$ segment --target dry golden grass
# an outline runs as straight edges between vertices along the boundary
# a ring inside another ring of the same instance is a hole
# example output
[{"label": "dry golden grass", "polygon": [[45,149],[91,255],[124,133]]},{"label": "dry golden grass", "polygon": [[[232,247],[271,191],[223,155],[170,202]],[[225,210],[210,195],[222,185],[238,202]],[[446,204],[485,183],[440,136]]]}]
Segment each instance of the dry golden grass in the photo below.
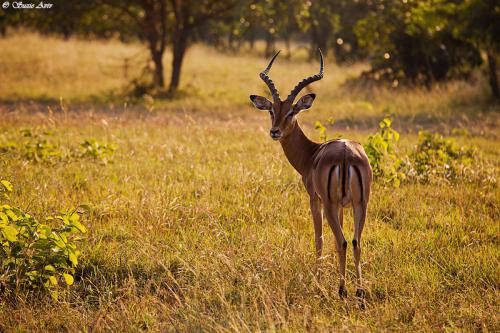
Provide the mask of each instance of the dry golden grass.
[{"label": "dry golden grass", "polygon": [[[77,145],[86,138],[117,142],[118,148],[112,164],[105,165],[91,160],[36,164],[0,153],[0,177],[10,180],[16,188],[10,201],[40,218],[86,202],[93,208],[83,219],[89,230],[75,286],[58,301],[20,296],[16,301],[0,298],[0,331],[281,331],[499,331],[500,192],[495,182],[464,182],[437,185],[406,184],[396,189],[374,185],[363,241],[363,269],[368,292],[367,309],[361,312],[355,304],[352,254],[348,254],[348,299],[344,302],[337,297],[338,279],[332,233],[326,228],[325,260],[320,281],[316,276],[312,227],[307,197],[300,180],[283,155],[281,148],[268,137],[269,117],[248,107],[247,94],[259,92],[268,95],[256,74],[266,63],[253,55],[223,55],[197,45],[188,54],[182,86],[187,95],[174,101],[150,101],[125,107],[119,97],[90,104],[91,96],[99,96],[126,84],[118,68],[111,78],[98,68],[114,63],[109,59],[139,52],[141,47],[110,42],[63,41],[28,35],[0,40],[0,98],[9,102],[0,104],[0,140],[20,140],[19,129],[54,130],[51,140],[65,147]],[[343,81],[361,71],[363,65],[340,69],[327,63],[327,77],[313,88],[319,94],[314,108],[300,117],[310,137],[318,139],[311,122],[333,117],[339,122],[332,130],[362,141],[389,107],[398,117],[397,128],[403,131],[401,149],[412,149],[419,126],[447,131],[457,126],[473,134],[458,138],[460,143],[474,146],[498,174],[498,107],[488,103],[480,87],[458,82],[432,90],[351,90],[340,87]],[[280,60],[271,74],[285,95],[298,79],[317,70],[315,64]],[[352,215],[347,214],[345,229],[349,240],[352,236]],[[69,102],[61,105],[41,101],[61,98]],[[23,43],[30,51],[17,47]]]}]

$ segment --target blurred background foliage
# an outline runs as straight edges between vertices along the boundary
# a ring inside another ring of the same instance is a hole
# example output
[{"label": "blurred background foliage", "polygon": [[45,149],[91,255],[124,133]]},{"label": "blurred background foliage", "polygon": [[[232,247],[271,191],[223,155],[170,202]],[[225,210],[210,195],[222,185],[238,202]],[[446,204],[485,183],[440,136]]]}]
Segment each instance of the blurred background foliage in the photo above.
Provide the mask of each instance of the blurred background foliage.
[{"label": "blurred background foliage", "polygon": [[[307,50],[310,59],[314,59],[318,46],[326,54],[334,57],[339,64],[368,59],[371,68],[363,73],[358,80],[378,81],[394,86],[403,84],[432,86],[435,82],[457,78],[466,79],[475,68],[483,65],[488,76],[491,93],[496,99],[500,99],[497,64],[500,45],[500,4],[494,0],[293,0],[288,1],[272,0],[99,0],[79,1],[53,0],[51,10],[20,10],[12,7],[0,10],[0,33],[4,36],[12,30],[20,28],[35,30],[43,34],[56,34],[66,37],[77,36],[85,38],[118,39],[125,43],[140,40],[148,46],[151,63],[151,79],[142,85],[140,91],[154,91],[172,95],[179,87],[184,56],[189,46],[196,42],[210,45],[224,52],[255,52],[256,40],[266,41],[262,56],[269,57],[276,49],[277,41],[284,42],[286,56],[290,57],[291,43]],[[163,54],[171,51],[172,69],[168,81],[164,76]]]}]

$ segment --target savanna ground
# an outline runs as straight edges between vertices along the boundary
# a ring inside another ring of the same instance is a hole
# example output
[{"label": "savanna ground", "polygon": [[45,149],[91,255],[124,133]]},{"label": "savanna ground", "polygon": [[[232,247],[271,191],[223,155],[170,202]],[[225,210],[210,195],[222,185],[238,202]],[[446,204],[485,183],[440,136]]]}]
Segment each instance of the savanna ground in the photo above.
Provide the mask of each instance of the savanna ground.
[{"label": "savanna ground", "polygon": [[[74,147],[88,137],[118,145],[112,163],[81,159],[44,164],[0,154],[0,175],[16,187],[9,202],[40,218],[86,203],[90,208],[82,217],[88,230],[75,285],[55,301],[48,296],[19,295],[15,300],[0,297],[0,331],[255,331],[264,330],[309,331],[433,330],[499,331],[500,195],[496,178],[499,165],[499,106],[488,101],[486,82],[479,73],[468,82],[454,82],[428,90],[421,88],[385,88],[344,86],[344,82],[366,68],[362,63],[338,68],[327,59],[325,79],[311,87],[318,95],[313,109],[300,115],[300,122],[309,136],[318,141],[313,121],[333,118],[336,122],[327,131],[364,142],[387,112],[397,115],[394,127],[401,132],[400,150],[409,152],[416,143],[419,128],[453,134],[460,144],[476,147],[482,163],[493,169],[494,181],[464,181],[427,184],[406,183],[395,189],[374,183],[362,245],[362,265],[367,291],[367,308],[362,312],[354,299],[355,283],[351,245],[348,249],[348,300],[339,300],[337,263],[332,232],[325,227],[325,256],[320,281],[317,277],[312,225],[307,197],[297,173],[288,164],[278,144],[269,139],[269,115],[251,109],[247,96],[251,93],[268,94],[257,74],[265,65],[265,60],[253,54],[221,54],[200,45],[190,49],[185,63],[181,96],[173,101],[157,100],[147,96],[128,102],[118,93],[140,69],[130,65],[125,78],[123,57],[145,58],[144,48],[115,42],[66,41],[27,34],[0,39],[0,138],[22,142],[21,129],[54,133],[47,138],[62,147]],[[270,74],[284,96],[300,79],[317,71],[317,64],[303,62],[299,50],[295,60],[278,59]],[[352,239],[353,221],[349,211],[344,227],[348,240]]]}]

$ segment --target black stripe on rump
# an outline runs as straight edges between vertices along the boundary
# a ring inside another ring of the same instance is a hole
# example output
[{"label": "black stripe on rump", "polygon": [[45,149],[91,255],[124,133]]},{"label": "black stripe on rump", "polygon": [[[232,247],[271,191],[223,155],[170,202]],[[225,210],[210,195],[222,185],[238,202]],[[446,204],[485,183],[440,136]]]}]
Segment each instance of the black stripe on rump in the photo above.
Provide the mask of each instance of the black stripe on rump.
[{"label": "black stripe on rump", "polygon": [[334,170],[337,166],[338,165],[333,165],[330,169],[328,176],[327,186],[328,186],[327,190],[328,194],[328,201],[331,202],[331,196],[330,192],[331,186],[331,177]]},{"label": "black stripe on rump", "polygon": [[358,177],[360,183],[361,193],[361,201],[359,202],[363,202],[364,198],[364,194],[362,178],[361,173],[358,167],[359,166],[354,165],[353,166]]}]

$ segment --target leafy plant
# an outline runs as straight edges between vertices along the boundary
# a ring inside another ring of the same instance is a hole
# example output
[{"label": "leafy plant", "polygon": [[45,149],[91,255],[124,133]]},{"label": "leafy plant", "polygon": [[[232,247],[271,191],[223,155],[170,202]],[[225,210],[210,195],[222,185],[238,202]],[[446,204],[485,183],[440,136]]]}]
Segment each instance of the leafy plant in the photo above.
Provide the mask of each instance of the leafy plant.
[{"label": "leafy plant", "polygon": [[9,199],[8,192],[10,192],[13,190],[13,186],[12,185],[9,181],[5,180],[0,180],[0,199]]},{"label": "leafy plant", "polygon": [[[46,223],[41,223],[36,219],[18,208],[3,203],[0,207],[0,285],[2,289],[9,290],[13,289],[17,291],[23,289],[49,291],[53,298],[57,298],[59,286],[62,281],[69,286],[73,284],[75,268],[81,253],[77,247],[77,242],[82,239],[77,235],[86,233],[86,229],[80,221],[80,216],[76,211],[72,210],[53,217],[48,217]],[[0,183],[0,192],[6,199],[6,194],[12,190],[12,185],[3,179]]]},{"label": "leafy plant", "polygon": [[319,131],[319,135],[320,141],[325,142],[326,142],[328,137],[327,134],[327,130],[325,126],[320,122],[322,121],[317,120],[315,123],[315,129]]},{"label": "leafy plant", "polygon": [[92,138],[84,140],[78,147],[70,146],[62,146],[50,140],[53,132],[47,131],[41,132],[34,130],[26,129],[21,131],[23,139],[15,138],[8,140],[4,137],[0,137],[0,152],[11,156],[24,158],[31,162],[52,164],[58,162],[70,162],[74,160],[89,157],[101,161],[105,164],[111,162],[112,157],[117,147],[116,143],[104,143]]},{"label": "leafy plant", "polygon": [[22,153],[24,157],[31,161],[40,162],[53,162],[57,159],[62,158],[63,155],[61,151],[59,146],[55,144],[48,140],[48,136],[52,136],[51,132],[35,133],[28,129],[26,129],[21,131],[21,132],[26,139],[23,145]]},{"label": "leafy plant", "polygon": [[[434,179],[444,179],[451,181],[474,174],[470,167],[475,158],[475,152],[472,148],[459,147],[453,138],[445,138],[438,134],[433,134],[424,131],[419,133],[419,140],[414,150],[409,156],[398,151],[397,146],[400,136],[398,132],[392,128],[393,117],[385,117],[379,124],[378,132],[368,137],[368,142],[363,146],[369,159],[375,178],[398,188],[404,180],[428,182]],[[324,142],[328,140],[327,129],[320,121],[316,121],[315,128],[320,132],[320,139]],[[480,168],[476,173],[480,171],[484,175],[484,170]]]},{"label": "leafy plant", "polygon": [[110,162],[116,148],[116,144],[112,143],[106,143],[100,142],[94,139],[87,139],[81,144],[82,152],[81,156],[88,157],[92,157],[92,158],[101,160],[102,162],[106,164]]},{"label": "leafy plant", "polygon": [[[332,137],[329,136],[327,132],[327,128],[325,127],[321,121],[317,120],[314,125],[316,130],[319,131],[319,137],[322,142],[327,142],[328,140],[341,138],[343,136],[339,133],[334,133]],[[336,121],[332,118],[328,118],[327,121],[328,125],[333,125]]]},{"label": "leafy plant", "polygon": [[444,178],[448,180],[453,180],[465,173],[467,168],[474,162],[475,152],[473,149],[465,147],[459,147],[453,138],[445,138],[439,134],[433,134],[422,130],[419,134],[419,141],[413,152],[410,156],[411,164],[411,170],[409,174],[417,178],[418,181],[427,182],[436,177]]},{"label": "leafy plant", "polygon": [[363,146],[366,152],[373,170],[374,177],[381,179],[386,183],[390,183],[396,187],[400,185],[401,181],[405,179],[405,175],[402,171],[405,164],[404,159],[400,157],[396,145],[400,136],[398,132],[391,127],[393,120],[391,117],[385,117],[379,124],[379,131],[375,134],[368,137],[368,142]]},{"label": "leafy plant", "polygon": [[0,142],[0,153],[8,153],[12,152],[16,150],[16,145],[15,143],[11,141],[6,141],[8,142]]},{"label": "leafy plant", "polygon": [[[479,17],[486,17],[485,12],[491,12],[493,7],[483,6],[471,6],[478,8],[483,13],[473,19],[468,15],[457,19],[461,12],[453,1],[440,1],[422,0],[418,1],[384,0],[374,1],[373,9],[363,18],[357,21],[353,29],[360,46],[370,55],[371,70],[364,73],[363,77],[375,80],[392,81],[393,87],[397,87],[400,83],[412,84],[423,83],[429,86],[438,81],[459,77],[470,74],[473,69],[482,63],[481,55],[477,47],[478,38],[467,40],[457,28],[462,25],[469,26],[468,22],[474,22]],[[486,31],[494,21],[496,17],[492,14],[486,25],[479,24],[482,38],[494,35],[493,31]],[[477,24],[473,24],[470,28],[474,28]]]}]

